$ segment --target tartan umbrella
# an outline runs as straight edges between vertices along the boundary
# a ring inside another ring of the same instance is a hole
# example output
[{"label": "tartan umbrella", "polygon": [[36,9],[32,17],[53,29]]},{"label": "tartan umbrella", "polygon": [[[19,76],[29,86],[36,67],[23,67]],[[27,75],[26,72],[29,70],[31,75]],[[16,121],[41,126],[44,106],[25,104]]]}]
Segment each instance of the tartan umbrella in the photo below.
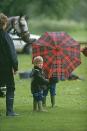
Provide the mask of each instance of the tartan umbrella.
[{"label": "tartan umbrella", "polygon": [[32,61],[35,56],[39,56],[39,55],[43,57],[44,61],[44,67],[46,74],[47,72],[47,77],[56,77],[60,80],[64,80],[68,78],[69,78],[69,77],[71,73],[76,67],[80,65],[81,62],[80,57],[80,45],[72,38],[67,33],[63,32],[45,32],[39,39],[32,44]]}]

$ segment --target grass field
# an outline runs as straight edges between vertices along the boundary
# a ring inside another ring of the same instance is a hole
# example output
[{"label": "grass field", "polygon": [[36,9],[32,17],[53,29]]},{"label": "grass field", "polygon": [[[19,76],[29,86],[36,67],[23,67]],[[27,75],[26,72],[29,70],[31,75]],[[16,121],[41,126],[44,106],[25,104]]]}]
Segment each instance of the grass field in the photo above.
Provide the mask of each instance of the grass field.
[{"label": "grass field", "polygon": [[87,25],[86,23],[73,21],[67,20],[61,20],[49,19],[43,18],[45,19],[40,18],[42,19],[35,19],[37,18],[30,20],[29,22],[29,26],[30,32],[36,34],[40,34],[40,35],[44,33],[45,32],[57,32],[64,31],[68,33],[76,40],[80,41],[87,42]]},{"label": "grass field", "polygon": [[[75,71],[75,73],[84,78],[84,81],[78,80],[70,81],[66,80],[68,81],[59,82],[57,85],[57,89],[56,102],[57,107],[53,108],[50,107],[50,97],[48,94],[47,101],[47,108],[48,112],[40,113],[42,112],[35,112],[37,113],[32,112],[32,96],[30,90],[30,79],[25,80],[21,79],[20,79],[18,73],[15,77],[16,86],[15,99],[14,108],[16,112],[20,114],[20,116],[16,117],[6,117],[5,114],[5,98],[0,98],[0,114],[1,112],[0,121],[0,131],[45,131],[49,130],[50,131],[87,131],[87,58],[85,57],[81,54],[81,57],[82,63]],[[19,71],[25,71],[30,70],[32,66],[31,61],[31,56],[25,55],[18,55],[19,63]]]}]

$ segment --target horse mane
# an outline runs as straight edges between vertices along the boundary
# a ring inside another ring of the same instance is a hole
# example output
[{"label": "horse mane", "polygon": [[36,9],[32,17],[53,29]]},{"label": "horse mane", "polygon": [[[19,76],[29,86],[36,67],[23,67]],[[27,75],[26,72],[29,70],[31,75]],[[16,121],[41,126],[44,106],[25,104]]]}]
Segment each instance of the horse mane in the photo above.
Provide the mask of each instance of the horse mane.
[{"label": "horse mane", "polygon": [[20,34],[24,32],[28,32],[28,27],[25,17],[21,16],[23,17],[17,16],[11,16],[13,17],[9,17],[8,20],[8,25],[6,30],[8,31],[6,32],[10,32],[13,28],[15,30],[17,34]]},{"label": "horse mane", "polygon": [[[8,33],[15,33],[16,34],[20,37],[21,37],[21,39],[27,43],[30,43],[30,34],[28,28],[27,22],[25,18],[25,16],[20,16],[22,17],[18,16],[11,16],[13,17],[9,17],[8,20],[8,24],[7,29],[6,29]],[[11,31],[12,31],[13,32],[11,32]]]}]

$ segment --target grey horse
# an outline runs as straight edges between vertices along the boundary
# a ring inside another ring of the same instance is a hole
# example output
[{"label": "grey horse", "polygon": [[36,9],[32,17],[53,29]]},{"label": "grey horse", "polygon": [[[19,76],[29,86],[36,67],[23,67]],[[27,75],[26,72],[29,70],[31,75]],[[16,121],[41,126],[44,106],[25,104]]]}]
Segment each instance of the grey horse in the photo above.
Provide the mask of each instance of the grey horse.
[{"label": "grey horse", "polygon": [[12,30],[12,33],[14,33],[18,35],[25,43],[26,41],[26,44],[23,50],[23,52],[27,52],[29,54],[30,53],[30,49],[31,45],[36,39],[32,39],[30,38],[30,34],[27,22],[26,17],[23,15],[19,15],[21,16],[15,16],[9,17],[9,20],[8,25],[6,30],[8,30],[6,31],[10,33]]}]

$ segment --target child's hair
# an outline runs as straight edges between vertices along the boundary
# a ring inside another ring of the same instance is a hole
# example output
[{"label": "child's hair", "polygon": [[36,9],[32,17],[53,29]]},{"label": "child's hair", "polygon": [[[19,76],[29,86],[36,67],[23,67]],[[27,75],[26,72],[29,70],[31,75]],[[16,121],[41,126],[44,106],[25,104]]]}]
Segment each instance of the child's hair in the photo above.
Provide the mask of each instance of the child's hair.
[{"label": "child's hair", "polygon": [[1,13],[0,14],[0,28],[1,28],[6,24],[8,23],[8,18],[5,14]]},{"label": "child's hair", "polygon": [[36,56],[38,57],[34,57],[33,62],[34,65],[41,63],[43,63],[43,58],[40,56]]}]

